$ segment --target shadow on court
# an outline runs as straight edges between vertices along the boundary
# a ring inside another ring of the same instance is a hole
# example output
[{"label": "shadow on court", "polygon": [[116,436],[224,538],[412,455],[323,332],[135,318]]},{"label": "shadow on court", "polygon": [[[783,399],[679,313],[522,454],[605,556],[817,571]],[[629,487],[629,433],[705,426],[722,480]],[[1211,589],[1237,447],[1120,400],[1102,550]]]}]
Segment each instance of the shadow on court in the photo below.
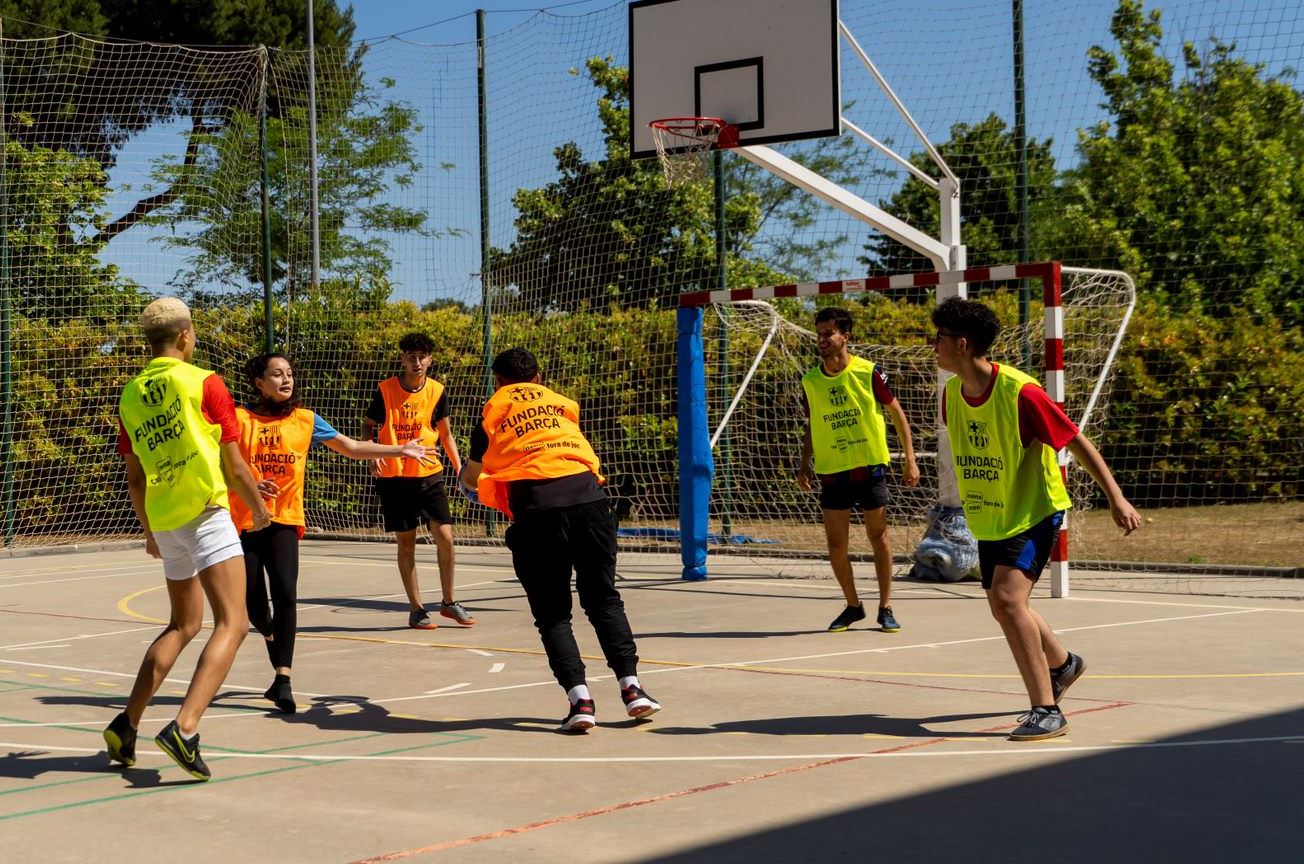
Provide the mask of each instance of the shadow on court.
[{"label": "shadow on court", "polygon": [[[1011,711],[942,715],[920,718],[909,718],[872,714],[782,717],[717,723],[707,727],[659,727],[650,730],[650,734],[686,736],[737,733],[787,736],[878,735],[906,738],[935,739],[939,738],[968,739],[1005,738],[1014,716]],[[949,732],[936,730],[926,725],[986,719],[1003,717],[1008,721],[1002,731],[980,732]]]},{"label": "shadow on court", "polygon": [[[191,778],[163,780],[161,772],[156,768],[135,767],[127,768],[115,763],[110,763],[105,752],[78,756],[46,755],[48,751],[33,750],[29,751],[11,751],[0,758],[0,778],[34,780],[46,774],[80,773],[94,775],[121,775],[127,789],[157,788],[192,785],[200,781]],[[153,747],[152,739],[140,739],[138,748],[144,746]]]},{"label": "shadow on court", "polygon": [[556,733],[556,718],[526,717],[510,717],[434,720],[394,715],[384,706],[370,702],[359,696],[327,696],[313,698],[310,706],[291,716],[269,710],[269,716],[291,724],[308,724],[324,731],[353,732],[373,732],[407,734],[471,734],[496,730]]},{"label": "shadow on court", "polygon": [[639,632],[634,635],[639,639],[666,638],[712,639],[755,639],[778,638],[815,634],[826,632],[823,628],[811,630],[767,631],[723,631],[701,632],[668,631],[664,632]]},{"label": "shadow on court", "polygon": [[[1304,710],[1293,710],[1121,750],[1114,750],[834,814],[648,860],[668,864],[801,860],[822,848],[836,858],[876,857],[876,851],[889,850],[892,862],[1053,860],[1058,862],[1143,861],[1217,862],[1298,860],[1298,821],[1304,810],[1304,786],[1298,779],[1304,760]],[[1295,735],[1293,742],[1253,740]]]}]

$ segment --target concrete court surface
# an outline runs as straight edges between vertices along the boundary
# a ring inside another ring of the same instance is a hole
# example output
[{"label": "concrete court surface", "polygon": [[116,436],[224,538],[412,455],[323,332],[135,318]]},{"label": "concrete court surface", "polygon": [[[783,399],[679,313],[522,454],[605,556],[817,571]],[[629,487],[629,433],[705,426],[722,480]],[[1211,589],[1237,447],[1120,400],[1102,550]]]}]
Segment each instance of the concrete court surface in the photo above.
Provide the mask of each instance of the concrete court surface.
[{"label": "concrete court surface", "polygon": [[[138,547],[0,559],[0,859],[6,862],[163,861],[745,862],[786,860],[1013,861],[1028,854],[1063,861],[1302,861],[1297,830],[1304,802],[1304,606],[1302,602],[1075,589],[1070,599],[1037,598],[1036,606],[1089,668],[1062,703],[1072,721],[1067,737],[1022,745],[1004,739],[1027,703],[1012,661],[976,584],[942,586],[896,581],[893,604],[904,630],[885,635],[868,622],[842,634],[823,631],[843,605],[825,564],[713,558],[711,580],[685,584],[671,556],[624,554],[619,582],[640,647],[642,681],[665,709],[647,722],[630,721],[578,606],[576,628],[598,705],[599,727],[580,737],[556,733],[566,700],[550,674],[507,556],[499,550],[458,549],[458,595],[479,620],[476,627],[410,631],[391,545],[304,542],[294,683],[300,713],[280,716],[261,696],[272,675],[256,633],[246,641],[200,732],[214,780],[195,784],[149,740],[174,715],[204,636],[189,647],[146,714],[135,768],[108,767],[100,732],[124,703],[141,656],[167,614],[161,567]],[[433,546],[417,551],[424,596],[439,601]],[[872,566],[856,565],[866,606],[874,605]]]}]

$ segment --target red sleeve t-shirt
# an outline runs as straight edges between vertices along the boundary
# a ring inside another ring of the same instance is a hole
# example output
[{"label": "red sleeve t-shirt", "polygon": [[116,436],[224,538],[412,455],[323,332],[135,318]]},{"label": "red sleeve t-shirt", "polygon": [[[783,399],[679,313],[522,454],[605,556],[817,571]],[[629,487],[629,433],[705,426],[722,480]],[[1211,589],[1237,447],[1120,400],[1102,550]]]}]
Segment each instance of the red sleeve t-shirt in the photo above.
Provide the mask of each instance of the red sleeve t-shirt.
[{"label": "red sleeve t-shirt", "polygon": [[[1080,430],[1040,386],[1031,385],[1020,388],[1018,399],[1019,432],[1022,444],[1025,448],[1035,439],[1056,450],[1062,449],[1077,436]],[[993,373],[986,391],[978,397],[972,398],[961,390],[962,397],[969,406],[978,407],[985,403],[992,393],[999,365],[992,362]],[[942,404],[943,422],[946,422],[946,407],[944,399]]]},{"label": "red sleeve t-shirt", "polygon": [[[204,380],[201,407],[204,418],[210,422],[221,427],[221,443],[239,440],[240,432],[233,399],[220,376],[213,373]],[[119,432],[117,446],[117,452],[122,455],[133,453],[130,440],[119,416]]]}]

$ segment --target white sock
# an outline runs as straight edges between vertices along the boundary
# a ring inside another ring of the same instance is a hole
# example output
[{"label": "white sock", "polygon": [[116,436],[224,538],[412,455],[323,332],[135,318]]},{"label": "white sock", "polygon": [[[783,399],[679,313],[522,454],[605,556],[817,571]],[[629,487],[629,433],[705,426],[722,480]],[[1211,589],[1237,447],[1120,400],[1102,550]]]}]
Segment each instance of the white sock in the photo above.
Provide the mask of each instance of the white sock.
[{"label": "white sock", "polygon": [[567,692],[568,697],[573,704],[580,700],[585,700],[592,699],[589,690],[586,684],[581,684],[570,688]]},{"label": "white sock", "polygon": [[619,679],[619,686],[623,689],[632,686],[641,686],[637,676],[627,676]]}]

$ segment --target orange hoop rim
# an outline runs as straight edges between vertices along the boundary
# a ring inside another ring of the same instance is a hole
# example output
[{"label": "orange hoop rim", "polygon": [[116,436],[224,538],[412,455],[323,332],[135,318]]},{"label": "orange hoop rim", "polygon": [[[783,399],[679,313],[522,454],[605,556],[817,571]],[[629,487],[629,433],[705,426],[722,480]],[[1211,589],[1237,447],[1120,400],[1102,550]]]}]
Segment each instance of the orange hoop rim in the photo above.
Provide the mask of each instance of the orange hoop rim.
[{"label": "orange hoop rim", "polygon": [[684,147],[699,146],[703,144],[720,149],[732,148],[738,145],[738,128],[719,117],[691,116],[661,118],[649,122],[648,126],[655,131],[670,135],[685,141]]}]

